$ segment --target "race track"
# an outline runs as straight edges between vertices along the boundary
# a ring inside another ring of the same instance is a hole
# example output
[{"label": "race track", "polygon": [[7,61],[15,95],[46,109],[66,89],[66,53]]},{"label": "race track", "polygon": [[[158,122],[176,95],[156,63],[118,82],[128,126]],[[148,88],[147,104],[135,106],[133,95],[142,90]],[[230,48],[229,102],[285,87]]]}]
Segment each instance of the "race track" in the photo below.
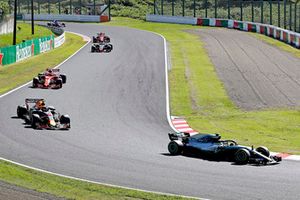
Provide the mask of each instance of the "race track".
[{"label": "race track", "polygon": [[[0,156],[21,163],[53,172],[99,182],[153,191],[213,199],[297,199],[300,183],[300,162],[284,161],[280,165],[258,167],[254,166],[237,166],[227,162],[216,162],[180,156],[169,156],[167,149],[168,140],[167,133],[172,131],[167,122],[166,109],[164,47],[162,38],[152,33],[133,29],[117,27],[110,27],[87,24],[70,24],[67,29],[76,32],[92,37],[96,32],[103,31],[110,35],[114,50],[108,54],[90,54],[90,44],[84,48],[74,57],[61,66],[62,72],[67,74],[67,83],[61,90],[53,90],[31,89],[28,85],[0,99]],[[13,118],[16,114],[16,108],[18,104],[22,104],[27,97],[34,97],[45,98],[48,104],[54,105],[62,114],[70,114],[72,126],[71,131],[62,131],[34,130],[23,126],[22,120]]]},{"label": "race track", "polygon": [[228,94],[238,107],[248,110],[252,110],[265,108],[300,107],[300,59],[289,53],[282,51],[275,47],[262,42],[258,39],[243,32],[230,29],[199,29],[192,32],[199,35],[206,45],[210,57],[216,68],[217,73],[224,84]]}]

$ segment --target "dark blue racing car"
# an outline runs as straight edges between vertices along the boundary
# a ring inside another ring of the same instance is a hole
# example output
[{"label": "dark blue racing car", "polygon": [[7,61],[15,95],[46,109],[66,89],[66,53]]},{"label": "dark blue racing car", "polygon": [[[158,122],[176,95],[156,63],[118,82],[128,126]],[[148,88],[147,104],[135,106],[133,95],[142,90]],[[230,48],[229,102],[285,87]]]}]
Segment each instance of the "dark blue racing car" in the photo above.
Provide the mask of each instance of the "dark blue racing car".
[{"label": "dark blue racing car", "polygon": [[281,157],[271,156],[269,150],[265,147],[261,146],[256,148],[238,145],[236,141],[232,140],[221,140],[221,136],[218,134],[196,134],[192,136],[188,133],[169,133],[170,142],[168,145],[168,149],[171,155],[188,155],[197,156],[214,160],[219,160],[230,161],[240,165],[251,163],[258,164],[273,164],[277,163],[281,161]]}]

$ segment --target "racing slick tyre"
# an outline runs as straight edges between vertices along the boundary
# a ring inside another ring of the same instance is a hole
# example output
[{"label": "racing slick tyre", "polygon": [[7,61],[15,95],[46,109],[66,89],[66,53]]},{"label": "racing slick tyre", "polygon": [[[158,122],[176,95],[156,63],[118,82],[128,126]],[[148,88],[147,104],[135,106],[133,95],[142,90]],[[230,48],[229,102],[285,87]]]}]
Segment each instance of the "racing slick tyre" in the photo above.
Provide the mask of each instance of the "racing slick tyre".
[{"label": "racing slick tyre", "polygon": [[69,115],[62,115],[60,118],[60,124],[67,125],[65,128],[65,129],[69,129],[70,127],[70,119]]},{"label": "racing slick tyre", "polygon": [[70,122],[70,117],[67,115],[62,115],[60,119],[60,123],[63,124],[71,123]]},{"label": "racing slick tyre", "polygon": [[38,114],[33,114],[32,117],[31,123],[31,127],[34,129],[39,129],[40,127],[41,119]]},{"label": "racing slick tyre", "polygon": [[19,118],[23,118],[26,113],[27,115],[27,111],[26,107],[22,106],[18,106],[17,109],[17,117]]},{"label": "racing slick tyre", "polygon": [[33,77],[32,86],[33,88],[37,88],[38,86],[39,80],[36,76],[34,79]]},{"label": "racing slick tyre", "polygon": [[96,48],[93,46],[92,45],[91,51],[92,53],[96,51]]},{"label": "racing slick tyre", "polygon": [[62,78],[62,83],[65,84],[67,79],[66,75],[62,74],[60,76],[61,80]]},{"label": "racing slick tyre", "polygon": [[270,153],[267,147],[261,146],[259,148],[258,146],[255,150],[265,156],[268,157],[270,156]]},{"label": "racing slick tyre", "polygon": [[236,164],[240,165],[244,165],[248,163],[249,161],[250,156],[250,152],[246,149],[240,149],[235,153],[234,158],[234,160]]},{"label": "racing slick tyre", "polygon": [[111,52],[113,48],[112,45],[108,44],[110,45],[106,45],[104,48],[105,52]]},{"label": "racing slick tyre", "polygon": [[63,83],[62,79],[60,79],[56,80],[57,89],[58,88],[62,88]]},{"label": "racing slick tyre", "polygon": [[93,43],[97,43],[97,40],[94,36],[93,39]]},{"label": "racing slick tyre", "polygon": [[104,43],[109,43],[110,42],[110,38],[108,37],[104,37]]},{"label": "racing slick tyre", "polygon": [[171,141],[168,145],[168,150],[171,155],[178,155],[182,153],[182,145],[181,145],[174,141]]}]

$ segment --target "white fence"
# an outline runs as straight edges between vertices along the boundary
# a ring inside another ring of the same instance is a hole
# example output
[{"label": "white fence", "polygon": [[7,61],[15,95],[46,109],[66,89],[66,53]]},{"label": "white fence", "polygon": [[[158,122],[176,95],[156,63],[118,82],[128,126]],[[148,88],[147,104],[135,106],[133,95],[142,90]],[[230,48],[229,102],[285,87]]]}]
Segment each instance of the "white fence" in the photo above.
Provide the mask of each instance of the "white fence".
[{"label": "white fence", "polygon": [[259,23],[242,21],[236,20],[221,19],[211,18],[197,18],[177,16],[154,15],[146,15],[146,21],[157,22],[167,23],[186,24],[205,26],[225,27],[229,28],[233,28],[239,30],[251,32],[255,32],[263,34],[269,36],[287,43],[300,49],[300,33],[298,33],[280,28],[272,25],[263,24]]},{"label": "white fence", "polygon": [[63,32],[63,34],[58,37],[54,38],[54,48],[56,48],[62,45],[65,41],[65,32]]},{"label": "white fence", "polygon": [[0,23],[0,35],[3,34],[5,34],[13,32],[13,17],[8,17],[4,19],[3,22]]},{"label": "white fence", "polygon": [[[52,15],[46,14],[35,14],[34,16],[34,20],[47,21],[57,20],[61,21],[65,21],[82,22],[102,22],[106,21],[107,16],[91,15],[75,15],[57,14],[50,14]],[[24,19],[22,20],[31,20],[31,14],[24,14],[22,18]]]}]

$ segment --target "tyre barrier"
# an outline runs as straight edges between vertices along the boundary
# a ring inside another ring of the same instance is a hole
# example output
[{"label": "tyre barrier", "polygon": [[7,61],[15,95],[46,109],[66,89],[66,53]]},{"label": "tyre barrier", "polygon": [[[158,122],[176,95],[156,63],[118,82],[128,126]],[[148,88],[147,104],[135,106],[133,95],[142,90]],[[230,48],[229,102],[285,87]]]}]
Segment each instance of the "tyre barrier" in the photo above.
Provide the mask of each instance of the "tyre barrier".
[{"label": "tyre barrier", "polygon": [[250,22],[235,20],[226,19],[208,18],[198,18],[188,17],[176,16],[156,15],[150,14],[146,16],[146,21],[167,23],[186,24],[203,26],[222,27],[240,30],[243,31],[260,33],[273,38],[277,39],[293,46],[300,49],[300,33],[295,32],[271,25],[264,24],[260,23]]}]

